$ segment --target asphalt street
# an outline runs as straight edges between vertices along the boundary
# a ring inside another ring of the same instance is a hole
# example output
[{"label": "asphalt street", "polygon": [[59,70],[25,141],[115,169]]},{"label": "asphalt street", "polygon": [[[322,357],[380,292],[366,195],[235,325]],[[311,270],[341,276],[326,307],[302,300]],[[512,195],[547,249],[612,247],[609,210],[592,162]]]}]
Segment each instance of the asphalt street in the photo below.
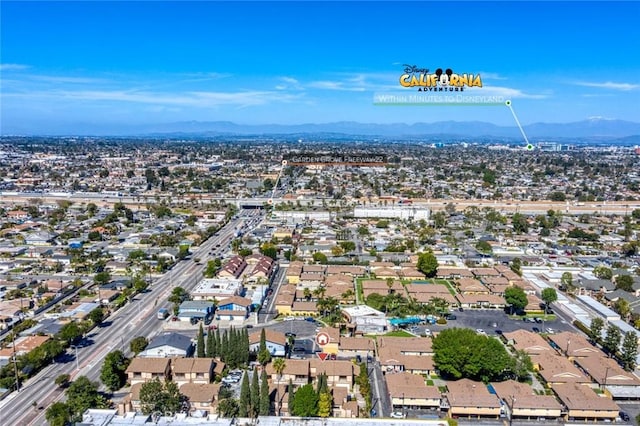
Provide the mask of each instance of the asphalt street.
[{"label": "asphalt street", "polygon": [[98,381],[102,361],[108,352],[118,349],[124,349],[128,353],[128,344],[136,335],[151,338],[160,332],[162,323],[156,319],[156,311],[161,307],[171,307],[166,300],[174,286],[180,286],[188,290],[192,289],[200,279],[204,268],[212,250],[216,244],[228,245],[232,238],[236,228],[242,224],[245,218],[239,217],[232,220],[214,236],[202,244],[193,254],[192,259],[201,258],[202,262],[196,263],[192,260],[185,260],[179,263],[152,284],[149,292],[137,296],[133,302],[128,304],[108,318],[105,326],[94,329],[89,337],[92,344],[77,348],[77,359],[75,349],[71,349],[65,362],[53,364],[23,384],[21,391],[12,393],[0,403],[0,425],[24,426],[29,425],[45,425],[44,413],[46,409],[39,410],[38,406],[47,407],[55,402],[63,399],[64,395],[54,383],[54,378],[61,374],[70,374],[73,379],[80,376],[87,376],[90,380]]}]

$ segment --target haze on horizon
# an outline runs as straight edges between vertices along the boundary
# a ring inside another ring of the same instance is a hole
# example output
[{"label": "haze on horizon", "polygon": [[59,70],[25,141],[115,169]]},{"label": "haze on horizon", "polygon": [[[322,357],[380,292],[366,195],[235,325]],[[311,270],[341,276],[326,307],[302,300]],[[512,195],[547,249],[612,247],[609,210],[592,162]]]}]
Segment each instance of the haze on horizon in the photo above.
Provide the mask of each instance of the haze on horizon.
[{"label": "haze on horizon", "polygon": [[405,63],[428,69],[452,68],[455,72],[481,74],[484,87],[467,93],[510,98],[522,125],[541,122],[568,123],[596,117],[640,122],[640,58],[632,53],[640,43],[640,31],[634,19],[640,15],[639,2],[450,2],[444,6],[430,2],[349,2],[345,3],[323,2],[24,2],[6,1],[1,15],[0,134],[41,134],[77,128],[112,128],[116,134],[134,126],[185,121],[228,121],[248,125],[321,123],[351,121],[363,123],[405,123],[449,121],[481,121],[513,127],[514,119],[507,108],[480,106],[373,106],[374,94],[401,90],[398,81]]}]

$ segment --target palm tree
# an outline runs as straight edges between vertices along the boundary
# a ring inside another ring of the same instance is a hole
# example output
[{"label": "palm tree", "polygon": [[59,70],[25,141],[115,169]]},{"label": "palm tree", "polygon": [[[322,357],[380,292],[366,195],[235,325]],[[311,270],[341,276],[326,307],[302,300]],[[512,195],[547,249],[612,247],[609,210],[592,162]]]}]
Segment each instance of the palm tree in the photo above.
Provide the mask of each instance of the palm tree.
[{"label": "palm tree", "polygon": [[272,363],[274,370],[278,375],[278,383],[276,387],[276,415],[280,416],[280,409],[281,405],[279,395],[279,389],[283,371],[286,367],[286,361],[282,358],[275,358]]}]

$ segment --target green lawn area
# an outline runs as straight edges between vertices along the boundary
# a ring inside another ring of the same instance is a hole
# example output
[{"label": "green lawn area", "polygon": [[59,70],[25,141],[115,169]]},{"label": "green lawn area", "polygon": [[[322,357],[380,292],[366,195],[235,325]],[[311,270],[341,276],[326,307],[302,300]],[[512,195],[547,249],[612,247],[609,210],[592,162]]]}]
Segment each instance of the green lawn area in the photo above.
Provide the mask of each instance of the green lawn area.
[{"label": "green lawn area", "polygon": [[414,335],[410,333],[403,330],[395,330],[397,331],[392,331],[385,334],[384,336],[397,337],[415,337]]},{"label": "green lawn area", "polygon": [[457,294],[455,287],[451,284],[449,280],[441,279],[425,279],[423,280],[416,280],[412,281],[413,283],[430,284],[436,284],[445,285],[448,289],[451,295],[454,296]]},{"label": "green lawn area", "polygon": [[369,278],[357,278],[355,282],[356,300],[356,304],[365,304],[365,301],[363,293],[363,289],[362,284],[363,280],[367,279]]}]

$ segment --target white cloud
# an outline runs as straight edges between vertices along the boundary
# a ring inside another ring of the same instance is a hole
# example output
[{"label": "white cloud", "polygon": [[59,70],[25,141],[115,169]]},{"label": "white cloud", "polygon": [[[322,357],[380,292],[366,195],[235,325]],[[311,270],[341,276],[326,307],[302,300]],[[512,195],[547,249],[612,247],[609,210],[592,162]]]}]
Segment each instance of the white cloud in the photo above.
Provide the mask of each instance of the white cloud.
[{"label": "white cloud", "polygon": [[581,86],[616,90],[627,91],[634,90],[640,88],[640,84],[624,83],[618,83],[607,81],[609,82],[575,82],[574,84]]},{"label": "white cloud", "polygon": [[35,81],[39,81],[57,84],[62,84],[66,83],[75,84],[87,84],[106,83],[110,80],[100,78],[80,77],[57,76],[39,75],[29,75],[28,78]]},{"label": "white cloud", "polygon": [[496,73],[488,72],[478,72],[478,73],[484,81],[485,80],[507,80],[507,78]]},{"label": "white cloud", "polygon": [[321,81],[314,81],[309,84],[309,86],[314,88],[327,90],[350,91],[356,91],[361,92],[366,90],[366,88],[358,85],[357,86],[358,82],[348,81],[334,81],[325,80]]},{"label": "white cloud", "polygon": [[17,64],[7,63],[5,64],[0,64],[0,71],[4,71],[15,70],[13,71],[24,70],[30,68],[30,66],[22,64]]},{"label": "white cloud", "polygon": [[203,91],[195,92],[172,93],[126,90],[57,90],[21,93],[10,93],[3,95],[7,97],[26,99],[42,99],[60,101],[91,101],[98,102],[105,101],[148,104],[159,106],[172,107],[181,106],[206,108],[227,105],[243,107],[268,104],[274,102],[292,102],[297,100],[300,96],[271,91],[208,92]]}]

